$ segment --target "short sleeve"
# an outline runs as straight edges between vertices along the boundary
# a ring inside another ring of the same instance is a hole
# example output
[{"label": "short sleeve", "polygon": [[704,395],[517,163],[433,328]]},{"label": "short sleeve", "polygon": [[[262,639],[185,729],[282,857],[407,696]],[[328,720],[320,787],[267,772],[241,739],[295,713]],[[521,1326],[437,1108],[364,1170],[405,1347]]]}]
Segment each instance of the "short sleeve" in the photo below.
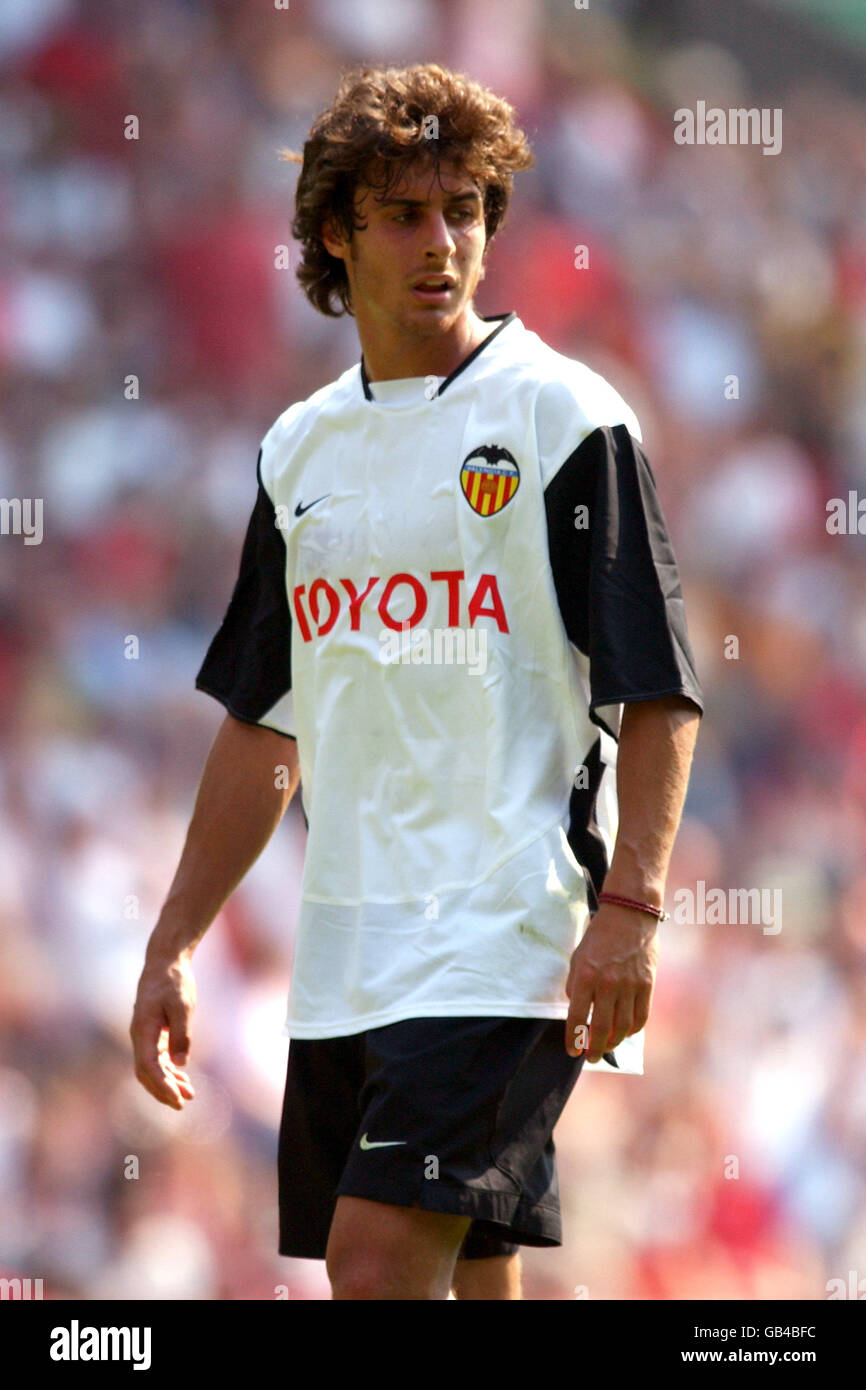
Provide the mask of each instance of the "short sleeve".
[{"label": "short sleeve", "polygon": [[558,601],[568,638],[589,660],[590,714],[596,724],[617,737],[622,704],[682,694],[703,713],[704,703],[689,640],[677,564],[660,505],[653,474],[642,447],[624,424],[600,426],[588,435],[554,473],[544,490],[551,566]]},{"label": "short sleeve", "polygon": [[217,698],[234,717],[296,738],[291,682],[291,619],[286,586],[286,547],[282,530],[277,526],[276,510],[261,479],[261,451],[257,466],[258,491],[243,545],[239,573],[225,617],[212,641],[196,679],[196,688]]}]

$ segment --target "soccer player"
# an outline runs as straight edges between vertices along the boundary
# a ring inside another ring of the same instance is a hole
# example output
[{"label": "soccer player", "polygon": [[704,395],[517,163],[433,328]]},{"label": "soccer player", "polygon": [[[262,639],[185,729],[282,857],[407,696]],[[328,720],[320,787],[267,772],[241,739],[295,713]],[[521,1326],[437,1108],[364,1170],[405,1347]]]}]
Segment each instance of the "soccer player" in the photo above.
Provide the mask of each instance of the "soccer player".
[{"label": "soccer player", "polygon": [[205,767],[180,865],[148,945],[131,1028],[139,1081],[160,1101],[179,1109],[194,1095],[186,1067],[195,994],[189,959],[212,919],[269,840],[299,782],[308,832],[287,1028],[290,1044],[278,1159],[281,1254],[326,1259],[334,1299],[520,1298],[519,1247],[562,1243],[553,1129],[582,1068],[641,1073],[668,863],[683,804],[702,699],[688,640],[677,569],[635,415],[605,379],[547,346],[511,312],[482,318],[473,300],[516,173],[533,161],[510,106],[487,89],[434,65],[348,73],[305,144],[293,229],[303,248],[298,280],[320,312],[355,316],[362,360],[279,418],[262,439],[256,495],[232,600],[196,680],[227,709]]}]

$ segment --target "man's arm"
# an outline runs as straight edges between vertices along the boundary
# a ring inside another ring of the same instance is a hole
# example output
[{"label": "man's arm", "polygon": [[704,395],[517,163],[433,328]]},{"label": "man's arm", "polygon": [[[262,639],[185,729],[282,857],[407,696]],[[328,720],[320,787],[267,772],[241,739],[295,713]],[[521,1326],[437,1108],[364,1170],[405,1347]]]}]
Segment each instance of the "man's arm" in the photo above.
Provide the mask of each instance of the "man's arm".
[{"label": "man's arm", "polygon": [[[611,865],[604,881],[604,891],[661,907],[668,867],[684,803],[700,716],[693,702],[676,695],[665,699],[627,704],[623,712],[617,759],[618,831]],[[647,1023],[657,964],[657,921],[649,914],[603,902],[572,956],[566,991],[571,1004],[566,1027],[566,1050],[574,1057],[584,1050],[574,1045],[574,1028],[592,1018],[586,1060],[594,1063]]]},{"label": "man's arm", "polygon": [[[137,1078],[156,1099],[179,1110],[195,1094],[184,1068],[190,1045],[190,1022],[195,1003],[195,986],[190,963],[193,951],[223,905],[264,849],[279,823],[298,784],[300,777],[296,742],[289,737],[226,715],[208,755],[179,865],[147,947],[130,1029]],[[287,787],[277,786],[277,767],[288,768]]]}]

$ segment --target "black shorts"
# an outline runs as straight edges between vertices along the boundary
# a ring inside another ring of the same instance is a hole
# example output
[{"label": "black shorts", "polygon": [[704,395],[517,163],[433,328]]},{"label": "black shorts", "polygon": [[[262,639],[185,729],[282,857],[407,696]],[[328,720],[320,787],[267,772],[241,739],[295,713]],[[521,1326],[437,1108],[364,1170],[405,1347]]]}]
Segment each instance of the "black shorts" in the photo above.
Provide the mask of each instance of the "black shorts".
[{"label": "black shorts", "polygon": [[280,1255],[323,1260],[338,1195],[472,1217],[460,1254],[461,1258],[514,1254],[519,1245],[554,1246],[562,1244],[559,1193],[552,1131],[577,1080],[585,1058],[566,1054],[564,1020],[436,1017],[411,1019],[346,1037],[291,1041],[278,1150]]}]

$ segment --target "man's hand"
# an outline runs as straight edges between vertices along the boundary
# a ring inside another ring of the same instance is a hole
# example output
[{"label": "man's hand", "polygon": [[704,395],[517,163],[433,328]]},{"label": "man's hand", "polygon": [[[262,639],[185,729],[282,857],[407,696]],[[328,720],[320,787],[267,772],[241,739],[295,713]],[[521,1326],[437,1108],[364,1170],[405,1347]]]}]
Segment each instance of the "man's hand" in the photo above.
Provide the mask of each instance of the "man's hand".
[{"label": "man's hand", "polygon": [[226,714],[209,753],[177,872],[149,941],[130,1028],[138,1080],[159,1101],[178,1110],[195,1094],[184,1069],[190,1044],[190,1023],[197,996],[190,961],[194,950],[228,898],[270,840],[300,780],[299,757],[294,739]]},{"label": "man's hand", "polygon": [[[659,904],[663,900],[670,857],[682,811],[700,715],[696,703],[688,696],[678,695],[624,705],[616,766],[619,820],[612,861],[602,883],[605,890],[644,903]],[[594,1064],[647,1024],[658,959],[657,919],[647,913],[602,902],[571,957],[566,993],[570,1003],[565,1043],[569,1056],[586,1052],[586,1060]],[[575,1028],[584,1025],[575,1046]]]},{"label": "man's hand", "polygon": [[[644,1027],[648,1019],[658,960],[657,921],[647,914],[603,903],[592,919],[572,956],[566,990],[570,1002],[565,1042],[568,1055],[577,1056],[586,1051],[586,1061],[594,1063],[600,1061],[604,1053],[612,1051],[626,1038]],[[575,1041],[575,1027],[589,1024],[589,1030],[580,1032]]]},{"label": "man's hand", "polygon": [[196,1000],[195,982],[189,960],[183,955],[170,960],[147,960],[140,978],[130,1031],[134,1052],[136,1077],[156,1100],[181,1111],[186,1100],[194,1098],[195,1093],[185,1070],[190,1044],[190,1023]]}]

